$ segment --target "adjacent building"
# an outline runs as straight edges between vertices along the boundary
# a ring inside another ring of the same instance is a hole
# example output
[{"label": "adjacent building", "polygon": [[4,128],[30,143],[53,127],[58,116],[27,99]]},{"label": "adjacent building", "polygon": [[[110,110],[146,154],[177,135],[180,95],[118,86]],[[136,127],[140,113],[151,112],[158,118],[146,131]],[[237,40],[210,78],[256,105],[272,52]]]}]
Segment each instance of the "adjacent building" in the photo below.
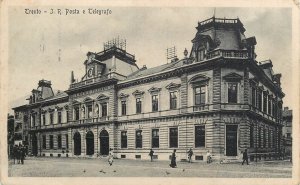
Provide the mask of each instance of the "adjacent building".
[{"label": "adjacent building", "polygon": [[193,160],[200,161],[205,160],[205,155],[208,150],[218,159],[238,159],[247,148],[251,159],[267,159],[277,157],[281,150],[280,142],[282,134],[282,99],[284,95],[281,88],[281,74],[274,73],[272,69],[272,62],[268,60],[260,62],[256,61],[255,47],[256,43],[255,37],[246,38],[244,26],[239,19],[221,19],[213,17],[198,23],[196,36],[192,39],[192,48],[190,52],[185,50],[183,59],[175,58],[169,63],[149,69],[145,66],[139,67],[134,55],[128,53],[121,43],[115,40],[106,44],[101,52],[87,52],[87,58],[84,62],[85,74],[79,81],[75,79],[72,71],[70,85],[67,90],[54,93],[50,81],[43,80],[39,81],[37,89],[32,90],[32,94],[29,99],[29,104],[13,108],[24,126],[23,139],[28,142],[30,154],[41,156],[80,156],[89,157],[106,156],[110,148],[114,149],[114,153],[116,158],[147,159],[150,148],[154,149],[154,158],[161,160],[168,160],[173,150],[177,150],[178,160],[187,159],[187,150],[192,148],[194,152]]},{"label": "adjacent building", "polygon": [[288,107],[284,107],[283,112],[283,128],[282,132],[283,138],[283,151],[285,156],[292,156],[292,122],[293,117],[292,110],[291,111]]}]

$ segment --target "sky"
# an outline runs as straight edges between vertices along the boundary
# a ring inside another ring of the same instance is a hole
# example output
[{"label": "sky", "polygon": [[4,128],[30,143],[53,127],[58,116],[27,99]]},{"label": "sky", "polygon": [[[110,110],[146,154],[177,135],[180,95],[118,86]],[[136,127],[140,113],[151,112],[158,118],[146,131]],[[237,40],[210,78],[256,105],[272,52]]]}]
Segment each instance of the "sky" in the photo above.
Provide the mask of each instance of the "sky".
[{"label": "sky", "polygon": [[[133,8],[117,7],[111,7],[112,14],[108,15],[83,14],[69,15],[46,14],[38,15],[25,14],[24,7],[14,7],[9,10],[9,60],[8,64],[9,76],[8,88],[9,92],[9,108],[25,103],[25,97],[30,94],[32,89],[37,88],[38,81],[42,79],[51,80],[53,89],[60,90],[65,90],[69,89],[71,71],[75,72],[75,78],[81,79],[84,73],[84,62],[87,51],[98,52],[103,51],[103,43],[116,37],[125,38],[127,42],[127,52],[136,55],[137,65],[141,67],[145,65],[149,68],[167,63],[166,54],[166,49],[175,46],[177,50],[177,56],[183,59],[183,52],[186,47],[189,52],[192,46],[191,40],[195,37],[197,23],[213,16],[214,8],[165,8],[137,7]],[[271,59],[273,63],[273,69],[275,73],[282,73],[282,87],[285,94],[284,105],[291,107],[293,99],[289,94],[292,90],[292,52],[292,11],[288,8],[220,8],[216,7],[215,16],[221,18],[239,18],[246,28],[245,37],[255,36],[257,41],[256,52],[258,61]],[[64,13],[64,9],[73,7],[40,7],[41,11],[60,8]],[[77,10],[85,10],[90,7],[81,7]],[[93,7],[97,9],[103,9],[100,7]]]}]

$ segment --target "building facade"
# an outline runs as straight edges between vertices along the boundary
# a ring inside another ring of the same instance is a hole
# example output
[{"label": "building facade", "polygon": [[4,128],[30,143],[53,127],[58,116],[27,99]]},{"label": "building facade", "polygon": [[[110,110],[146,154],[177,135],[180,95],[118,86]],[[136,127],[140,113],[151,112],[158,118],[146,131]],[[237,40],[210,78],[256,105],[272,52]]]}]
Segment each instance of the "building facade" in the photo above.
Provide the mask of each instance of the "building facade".
[{"label": "building facade", "polygon": [[282,128],[282,100],[284,96],[280,84],[281,74],[275,74],[272,69],[272,64],[270,60],[260,62],[256,61],[255,47],[256,41],[255,37],[246,38],[244,34],[245,28],[239,19],[220,19],[214,17],[198,23],[197,32],[192,42],[192,48],[190,52],[184,51],[185,58],[181,59],[174,58],[172,62],[149,69],[145,66],[139,68],[134,56],[128,53],[119,42],[115,41],[105,45],[104,50],[97,53],[87,52],[87,59],[84,63],[85,69],[85,74],[80,81],[76,81],[72,71],[70,88],[54,95],[50,81],[41,80],[29,99],[29,104],[14,108],[16,114],[21,114],[28,117],[23,124],[27,126],[24,133],[29,142],[29,150],[33,155],[44,156],[82,156],[89,157],[106,156],[110,148],[114,149],[114,153],[116,158],[147,159],[150,148],[154,149],[154,158],[160,160],[168,160],[173,150],[177,150],[178,160],[187,160],[187,150],[192,148],[194,152],[193,160],[200,161],[205,160],[205,155],[208,150],[218,159],[238,159],[247,148],[251,159],[267,159],[276,157],[280,150],[280,144]]},{"label": "building facade", "polygon": [[283,139],[283,150],[284,156],[292,156],[292,125],[293,115],[293,111],[288,108],[289,107],[284,107],[282,116],[283,118],[283,127],[282,131]]}]

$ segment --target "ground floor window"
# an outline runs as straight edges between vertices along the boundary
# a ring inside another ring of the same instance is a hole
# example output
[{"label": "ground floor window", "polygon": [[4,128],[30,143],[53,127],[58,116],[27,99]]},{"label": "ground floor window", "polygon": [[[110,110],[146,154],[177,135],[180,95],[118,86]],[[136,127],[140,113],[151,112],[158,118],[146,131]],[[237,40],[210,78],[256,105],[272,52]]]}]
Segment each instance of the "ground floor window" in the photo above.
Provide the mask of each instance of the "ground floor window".
[{"label": "ground floor window", "polygon": [[172,148],[177,148],[178,146],[178,128],[170,128],[169,131],[169,147]]},{"label": "ground floor window", "polygon": [[205,126],[196,126],[195,129],[195,147],[205,147]]},{"label": "ground floor window", "polygon": [[60,133],[57,137],[57,148],[60,149],[62,148],[62,143],[61,136]]},{"label": "ground floor window", "polygon": [[142,131],[141,130],[137,130],[136,133],[136,148],[142,148]]},{"label": "ground floor window", "polygon": [[44,150],[45,148],[46,150],[46,135],[43,135],[42,139],[43,138],[42,140],[43,144],[42,146]]},{"label": "ground floor window", "polygon": [[52,149],[53,149],[53,135],[50,135],[49,138],[49,148]]},{"label": "ground floor window", "polygon": [[122,131],[121,134],[121,148],[127,148],[127,131]]},{"label": "ground floor window", "polygon": [[152,129],[152,148],[159,148],[159,129]]},{"label": "ground floor window", "polygon": [[254,146],[254,127],[252,124],[250,127],[250,147],[253,148]]},{"label": "ground floor window", "polygon": [[65,139],[66,149],[70,148],[68,146],[68,134],[65,134],[66,141]]}]

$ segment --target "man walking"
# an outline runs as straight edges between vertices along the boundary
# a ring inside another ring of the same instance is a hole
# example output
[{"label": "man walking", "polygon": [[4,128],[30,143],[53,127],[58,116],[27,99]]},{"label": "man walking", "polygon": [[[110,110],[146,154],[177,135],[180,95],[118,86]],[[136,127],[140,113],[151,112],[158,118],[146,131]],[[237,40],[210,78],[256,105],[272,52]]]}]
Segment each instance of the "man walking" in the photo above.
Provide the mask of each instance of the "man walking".
[{"label": "man walking", "polygon": [[188,153],[188,157],[189,163],[191,163],[191,159],[193,154],[192,148],[190,148],[188,152],[186,153]]},{"label": "man walking", "polygon": [[243,153],[243,159],[242,166],[246,160],[247,165],[249,165],[248,162],[248,158],[247,149],[245,149],[245,151]]},{"label": "man walking", "polygon": [[153,156],[154,152],[151,147],[149,154],[150,158],[151,158],[151,162],[153,162]]},{"label": "man walking", "polygon": [[24,146],[21,145],[20,148],[20,156],[21,164],[24,164],[25,154],[25,150]]}]

